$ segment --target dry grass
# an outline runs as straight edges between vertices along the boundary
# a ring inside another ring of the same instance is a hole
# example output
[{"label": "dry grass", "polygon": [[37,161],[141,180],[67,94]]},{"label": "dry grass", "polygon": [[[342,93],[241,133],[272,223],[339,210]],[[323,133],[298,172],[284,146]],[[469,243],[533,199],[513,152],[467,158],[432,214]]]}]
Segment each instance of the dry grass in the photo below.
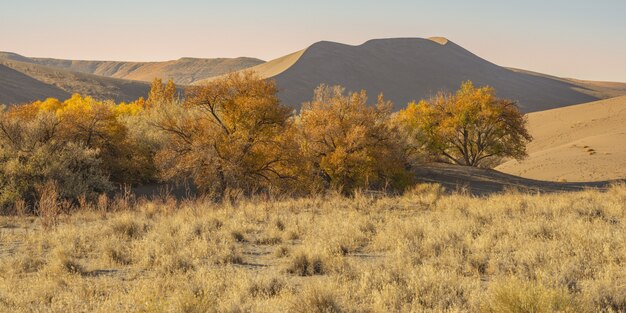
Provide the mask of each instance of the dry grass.
[{"label": "dry grass", "polygon": [[[61,214],[51,223],[44,217],[0,217],[0,311],[13,312],[47,311],[52,312],[451,312],[626,312],[626,186],[616,186],[606,192],[590,191],[563,194],[531,195],[513,191],[487,198],[476,198],[464,195],[442,195],[440,187],[422,186],[401,197],[378,197],[359,195],[352,198],[333,196],[281,201],[236,201],[222,205],[199,201],[176,203],[161,201],[140,201],[124,210],[79,210],[70,215]],[[103,199],[97,206],[105,207]]]}]

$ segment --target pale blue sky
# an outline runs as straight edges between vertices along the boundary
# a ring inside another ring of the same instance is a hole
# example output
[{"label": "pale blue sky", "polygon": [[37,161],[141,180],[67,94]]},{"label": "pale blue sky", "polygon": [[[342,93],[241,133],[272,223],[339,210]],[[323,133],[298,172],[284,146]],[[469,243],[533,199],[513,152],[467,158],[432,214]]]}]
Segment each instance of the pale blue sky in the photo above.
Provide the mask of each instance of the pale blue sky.
[{"label": "pale blue sky", "polygon": [[466,1],[412,1],[398,0],[376,1],[336,0],[296,1],[276,0],[258,1],[240,0],[218,1],[182,0],[109,0],[105,1],[77,0],[0,0],[0,50],[17,52],[24,55],[77,59],[138,60],[168,60],[185,56],[200,57],[222,57],[251,56],[268,60],[306,47],[320,39],[356,44],[375,38],[444,36],[482,57],[499,65],[522,68],[567,77],[601,80],[626,81],[626,0],[571,1],[559,0],[493,1],[482,0]]}]

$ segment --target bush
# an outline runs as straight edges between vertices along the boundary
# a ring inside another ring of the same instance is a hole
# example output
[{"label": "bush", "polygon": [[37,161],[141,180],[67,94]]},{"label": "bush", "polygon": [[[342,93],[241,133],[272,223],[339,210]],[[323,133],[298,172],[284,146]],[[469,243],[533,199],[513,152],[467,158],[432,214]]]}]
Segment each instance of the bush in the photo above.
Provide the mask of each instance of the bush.
[{"label": "bush", "polygon": [[59,188],[58,192],[59,200],[77,201],[81,195],[93,200],[100,193],[107,192],[112,189],[112,185],[100,168],[101,162],[96,151],[71,142],[67,143],[54,140],[47,141],[37,140],[40,120],[20,126],[18,131],[22,133],[20,141],[12,145],[8,143],[9,139],[5,136],[0,136],[0,207],[5,209],[12,206],[22,200],[26,201],[28,207],[33,208],[38,195],[37,189],[49,182],[54,182]]}]

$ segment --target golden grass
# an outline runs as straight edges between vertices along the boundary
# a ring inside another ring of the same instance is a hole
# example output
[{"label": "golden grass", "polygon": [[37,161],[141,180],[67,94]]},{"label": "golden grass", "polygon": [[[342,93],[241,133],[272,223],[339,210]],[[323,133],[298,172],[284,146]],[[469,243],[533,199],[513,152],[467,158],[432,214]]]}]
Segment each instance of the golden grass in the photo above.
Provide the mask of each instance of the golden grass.
[{"label": "golden grass", "polygon": [[224,204],[196,201],[181,202],[141,201],[124,211],[80,210],[70,215],[60,215],[52,225],[42,225],[42,218],[23,217],[0,217],[0,311],[17,312],[336,312],[626,312],[626,186],[615,186],[606,192],[592,191],[561,194],[529,195],[514,191],[485,198],[476,198],[465,195],[445,195],[435,186],[421,186],[401,197],[377,197],[359,194],[351,198],[332,196],[288,200],[240,201]]}]

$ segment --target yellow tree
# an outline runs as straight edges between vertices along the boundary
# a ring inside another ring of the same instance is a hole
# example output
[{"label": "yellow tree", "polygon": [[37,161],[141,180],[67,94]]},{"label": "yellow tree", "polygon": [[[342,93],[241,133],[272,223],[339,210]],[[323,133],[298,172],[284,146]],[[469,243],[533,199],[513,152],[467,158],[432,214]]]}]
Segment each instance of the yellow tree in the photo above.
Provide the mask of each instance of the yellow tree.
[{"label": "yellow tree", "polygon": [[151,88],[148,94],[147,101],[146,99],[146,104],[147,106],[151,106],[160,101],[164,98],[165,92],[165,86],[160,78],[154,78],[151,84]]},{"label": "yellow tree", "polygon": [[345,94],[344,88],[338,86],[330,87],[322,84],[315,91],[313,101],[304,104],[297,124],[300,134],[301,150],[312,176],[325,187],[335,188],[347,193],[359,188],[383,188],[388,187],[401,188],[410,181],[410,176],[406,169],[406,162],[397,133],[389,123],[392,105],[380,95],[375,106],[368,106],[366,92],[364,91]]},{"label": "yellow tree", "polygon": [[267,189],[280,184],[280,180],[287,179],[292,177],[287,165],[286,153],[283,149],[284,133],[292,110],[280,104],[277,95],[277,88],[274,82],[261,79],[253,72],[235,73],[201,86],[190,87],[186,92],[187,98],[185,104],[167,103],[155,108],[157,116],[151,124],[161,130],[167,137],[164,149],[157,156],[166,178],[181,177],[192,177],[196,185],[202,190],[222,197],[228,188],[240,189],[250,192],[260,189]]},{"label": "yellow tree", "polygon": [[0,109],[0,211],[16,201],[25,201],[32,208],[36,201],[39,187],[49,182],[54,182],[63,187],[59,192],[59,197],[75,202],[79,196],[85,196],[89,199],[94,199],[99,193],[109,191],[112,187],[108,179],[109,175],[103,171],[101,160],[97,149],[91,149],[80,143],[71,141],[62,136],[63,121],[53,111],[39,109],[40,105],[46,108],[53,108],[63,104],[55,99],[49,99],[43,102],[10,107],[9,109]]},{"label": "yellow tree", "polygon": [[110,101],[98,101],[88,96],[84,97],[76,93],[70,98],[63,102],[53,99],[48,99],[42,102],[38,101],[30,105],[25,106],[17,112],[22,115],[29,114],[33,116],[41,112],[52,112],[57,118],[58,124],[55,128],[56,136],[61,140],[78,144],[87,148],[98,150],[104,172],[110,175],[111,180],[117,183],[132,184],[147,180],[153,173],[150,152],[145,149],[139,149],[138,141],[128,136],[128,127],[122,121],[120,117],[139,114],[143,109],[142,104],[138,102],[117,105]]},{"label": "yellow tree", "polygon": [[520,159],[526,157],[526,145],[532,138],[526,128],[526,120],[513,101],[497,98],[494,90],[490,87],[476,88],[471,82],[467,81],[462,84],[460,89],[454,94],[448,94],[440,93],[428,101],[423,100],[418,103],[410,103],[406,109],[398,113],[401,122],[429,152],[446,160],[460,165],[477,166],[485,167],[494,165],[497,160],[503,157],[509,157]]},{"label": "yellow tree", "polygon": [[162,102],[174,101],[177,97],[177,88],[175,84],[172,79],[168,80],[167,84],[163,84],[162,80],[159,78],[155,78],[151,84],[151,88],[149,92],[147,100],[145,102],[147,106],[153,106],[157,103]]},{"label": "yellow tree", "polygon": [[172,79],[169,79],[165,87],[164,86],[163,96],[163,100],[168,101],[172,101],[176,99],[177,97],[177,89],[175,84]]}]

